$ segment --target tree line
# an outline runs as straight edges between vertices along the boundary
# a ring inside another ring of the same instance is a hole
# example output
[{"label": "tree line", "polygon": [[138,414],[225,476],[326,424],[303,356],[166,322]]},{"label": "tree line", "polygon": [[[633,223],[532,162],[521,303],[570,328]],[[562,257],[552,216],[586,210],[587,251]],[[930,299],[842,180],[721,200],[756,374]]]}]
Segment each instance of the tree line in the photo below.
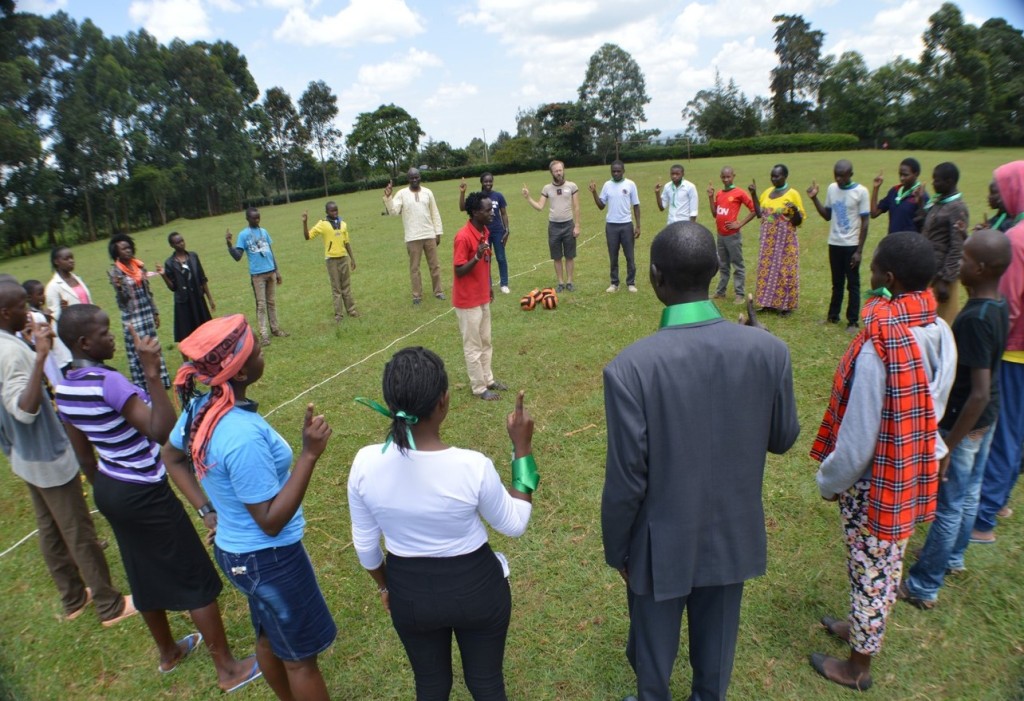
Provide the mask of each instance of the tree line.
[{"label": "tree line", "polygon": [[[395,175],[411,164],[440,169],[491,163],[532,165],[556,155],[568,161],[609,160],[623,147],[649,144],[660,132],[640,129],[650,99],[641,68],[626,50],[606,43],[591,56],[575,100],[543,104],[517,111],[515,135],[502,130],[491,143],[477,137],[463,148],[427,138],[417,119],[393,103],[359,115],[346,136],[336,127],[337,97],[324,81],[311,81],[296,102],[279,86],[260,91],[241,52],[229,42],[160,43],[144,30],[110,38],[88,19],[79,24],[62,11],[48,18],[16,11],[14,0],[0,0],[0,234],[6,250],[33,251],[41,235],[48,246],[164,224],[175,218],[209,216],[301,191],[303,195]],[[872,72],[858,53],[821,57],[824,34],[796,15],[777,15],[775,41],[779,64],[772,71],[771,98],[749,98],[716,73],[715,85],[698,93],[682,112],[688,130],[667,140],[705,140],[804,132],[843,132],[876,142],[918,130],[959,128],[979,130],[985,143],[1024,143],[1024,36],[1000,18],[987,21],[980,28],[965,24],[957,6],[948,3],[931,17],[920,62],[897,60]]]}]

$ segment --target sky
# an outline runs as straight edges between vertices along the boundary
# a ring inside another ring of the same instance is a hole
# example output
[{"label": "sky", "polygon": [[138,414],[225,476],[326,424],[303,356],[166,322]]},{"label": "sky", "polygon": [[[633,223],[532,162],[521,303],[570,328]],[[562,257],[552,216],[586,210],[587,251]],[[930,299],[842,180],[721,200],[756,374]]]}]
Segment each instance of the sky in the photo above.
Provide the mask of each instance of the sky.
[{"label": "sky", "polygon": [[[462,148],[475,136],[492,142],[502,129],[514,134],[516,111],[552,102],[576,100],[590,56],[604,43],[616,43],[632,55],[643,72],[651,101],[645,108],[647,128],[659,128],[667,136],[686,130],[680,112],[699,90],[712,87],[716,68],[726,81],[731,77],[748,97],[769,96],[770,71],[775,65],[772,16],[797,13],[825,34],[823,55],[858,50],[872,70],[901,55],[917,61],[922,50],[921,35],[943,0],[367,0],[16,0],[17,10],[46,15],[62,10],[79,21],[89,18],[109,37],[144,29],[166,44],[173,39],[232,42],[247,57],[249,69],[262,92],[277,85],[287,90],[295,103],[311,81],[324,80],[338,97],[337,127],[347,136],[357,115],[388,103],[398,104],[419,120],[426,137]],[[1004,17],[1013,27],[1024,28],[1024,3],[1019,0],[961,0],[958,4],[967,22],[978,25],[991,17]]]}]

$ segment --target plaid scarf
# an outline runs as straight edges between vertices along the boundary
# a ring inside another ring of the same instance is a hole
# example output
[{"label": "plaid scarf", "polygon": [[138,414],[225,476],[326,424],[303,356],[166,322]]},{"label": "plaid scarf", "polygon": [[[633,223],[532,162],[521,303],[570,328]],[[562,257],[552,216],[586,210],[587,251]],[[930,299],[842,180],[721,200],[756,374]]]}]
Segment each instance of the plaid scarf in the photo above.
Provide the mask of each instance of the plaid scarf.
[{"label": "plaid scarf", "polygon": [[243,315],[238,314],[211,320],[203,324],[179,344],[179,351],[193,359],[179,367],[174,383],[183,406],[188,406],[189,400],[196,396],[195,379],[211,387],[210,398],[191,421],[185,447],[198,479],[202,480],[208,469],[215,466],[206,464],[206,453],[216,425],[235,405],[235,395],[230,381],[244,366],[255,346],[253,334]]},{"label": "plaid scarf", "polygon": [[879,436],[872,465],[871,484],[868,496],[868,529],[877,537],[887,540],[900,540],[910,536],[916,524],[934,518],[938,485],[935,451],[936,416],[920,351],[910,328],[935,322],[936,303],[932,293],[926,291],[899,295],[890,301],[880,297],[872,297],[863,307],[864,328],[851,343],[841,360],[835,376],[830,401],[810,453],[812,458],[822,462],[833,450],[848,400],[857,356],[865,343],[871,342],[885,367],[886,381]]}]

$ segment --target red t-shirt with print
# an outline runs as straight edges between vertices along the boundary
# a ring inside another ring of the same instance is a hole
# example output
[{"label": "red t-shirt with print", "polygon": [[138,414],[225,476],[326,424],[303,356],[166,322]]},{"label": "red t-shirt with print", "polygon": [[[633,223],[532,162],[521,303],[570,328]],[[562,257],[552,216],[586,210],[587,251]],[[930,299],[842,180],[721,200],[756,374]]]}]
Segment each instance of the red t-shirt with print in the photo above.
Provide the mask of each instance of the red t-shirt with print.
[{"label": "red t-shirt with print", "polygon": [[[469,272],[462,276],[454,275],[452,295],[453,307],[467,309],[490,303],[490,248],[486,253]],[[476,255],[480,243],[488,240],[489,232],[487,228],[480,232],[468,221],[455,235],[454,242],[453,264],[456,268],[466,263]]]},{"label": "red t-shirt with print", "polygon": [[714,211],[718,233],[722,235],[730,235],[735,234],[737,230],[730,230],[726,228],[726,223],[738,220],[741,204],[753,212],[754,207],[752,199],[747,191],[739,187],[734,187],[729,190],[719,190],[716,195],[715,202],[716,206]]}]

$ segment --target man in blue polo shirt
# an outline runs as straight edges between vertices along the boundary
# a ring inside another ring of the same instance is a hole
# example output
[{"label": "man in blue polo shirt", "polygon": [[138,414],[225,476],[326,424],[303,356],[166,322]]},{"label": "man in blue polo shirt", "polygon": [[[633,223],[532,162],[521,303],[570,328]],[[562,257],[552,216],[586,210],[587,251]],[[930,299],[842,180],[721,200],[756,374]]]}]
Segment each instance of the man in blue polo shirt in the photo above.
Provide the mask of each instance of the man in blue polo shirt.
[{"label": "man in blue polo shirt", "polygon": [[232,244],[232,232],[228,229],[225,237],[229,253],[236,262],[240,261],[244,252],[247,257],[256,302],[257,314],[261,336],[261,346],[268,346],[270,342],[270,335],[285,337],[289,335],[279,327],[276,312],[276,286],[283,283],[272,250],[272,240],[266,229],[260,227],[260,213],[257,207],[249,207],[246,212],[248,227],[240,232],[237,244]]},{"label": "man in blue polo shirt", "polygon": [[627,287],[630,293],[637,292],[635,281],[636,269],[634,255],[635,240],[640,237],[640,208],[638,192],[634,182],[624,177],[625,167],[622,161],[616,160],[610,165],[611,179],[605,183],[599,195],[594,181],[590,182],[589,189],[599,210],[603,210],[608,207],[606,218],[606,234],[610,263],[610,285],[605,292],[614,293],[619,289],[618,256],[620,246],[625,256],[627,265]]}]

